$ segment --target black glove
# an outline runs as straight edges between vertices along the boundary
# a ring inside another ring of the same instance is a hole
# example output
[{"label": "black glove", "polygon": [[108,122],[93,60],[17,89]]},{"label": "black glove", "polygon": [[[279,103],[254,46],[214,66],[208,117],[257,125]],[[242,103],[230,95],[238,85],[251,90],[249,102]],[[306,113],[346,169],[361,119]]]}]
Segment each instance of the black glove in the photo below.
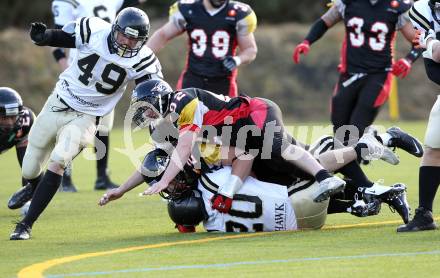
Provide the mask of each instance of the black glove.
[{"label": "black glove", "polygon": [[223,66],[228,73],[232,72],[232,71],[238,66],[236,62],[232,56],[226,56],[223,61]]},{"label": "black glove", "polygon": [[34,43],[35,44],[41,46],[46,45],[46,44],[48,41],[48,37],[46,34],[46,30],[47,28],[45,24],[40,22],[35,22],[31,24],[30,35],[31,38]]}]

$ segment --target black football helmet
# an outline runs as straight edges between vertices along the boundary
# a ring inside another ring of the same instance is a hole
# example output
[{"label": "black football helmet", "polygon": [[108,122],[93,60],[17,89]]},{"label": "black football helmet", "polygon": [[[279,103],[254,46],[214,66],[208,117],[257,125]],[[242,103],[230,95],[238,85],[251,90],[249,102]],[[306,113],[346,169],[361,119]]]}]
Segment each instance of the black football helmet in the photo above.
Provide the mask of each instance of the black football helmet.
[{"label": "black football helmet", "polygon": [[429,5],[431,9],[436,10],[440,10],[440,1],[438,0],[429,0],[428,5]]},{"label": "black football helmet", "polygon": [[229,2],[229,0],[209,0],[210,4],[215,8],[219,8],[227,2]]},{"label": "black football helmet", "polygon": [[4,123],[3,120],[0,123],[0,135],[8,135],[11,131],[18,130],[21,126],[21,120],[20,116],[24,114],[23,106],[23,102],[19,94],[15,90],[8,87],[0,87],[0,117],[4,118],[9,117],[13,118],[13,123]]},{"label": "black football helmet", "polygon": [[139,83],[132,92],[131,104],[132,108],[136,109],[133,116],[133,120],[135,124],[141,127],[147,127],[151,121],[167,115],[169,111],[169,106],[171,98],[173,94],[173,90],[167,82],[159,79],[153,79]]},{"label": "black football helmet", "polygon": [[[112,26],[112,31],[110,37],[111,42],[113,49],[117,55],[126,58],[134,57],[140,50],[146,42],[148,38],[150,27],[149,19],[146,13],[140,9],[132,7],[128,7],[120,11],[117,16]],[[131,40],[136,41],[135,45],[131,46],[124,44],[118,43],[118,33]]]},{"label": "black football helmet", "polygon": [[198,190],[191,190],[189,194],[181,198],[177,199],[170,200],[168,203],[168,213],[171,219],[175,224],[185,226],[195,226],[197,225],[208,217],[201,194]]},{"label": "black football helmet", "polygon": [[[182,171],[181,170],[166,189],[159,193],[163,198],[173,200],[181,198],[190,194],[192,189],[196,187],[199,176],[198,172],[193,167],[187,163]],[[151,151],[146,155],[142,164],[141,173],[143,176],[145,182],[151,186],[162,178],[164,172],[170,161],[170,157],[165,150],[159,149],[158,148]]]}]

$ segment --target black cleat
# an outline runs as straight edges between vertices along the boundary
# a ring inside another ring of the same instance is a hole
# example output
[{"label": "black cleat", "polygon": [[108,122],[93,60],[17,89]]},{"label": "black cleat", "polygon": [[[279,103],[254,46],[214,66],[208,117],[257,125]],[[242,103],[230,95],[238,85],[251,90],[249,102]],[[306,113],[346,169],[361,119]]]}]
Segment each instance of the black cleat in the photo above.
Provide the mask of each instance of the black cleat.
[{"label": "black cleat", "polygon": [[399,148],[417,157],[422,157],[424,152],[422,145],[416,138],[407,133],[403,131],[398,127],[391,127],[385,132],[392,136],[388,145],[390,147]]},{"label": "black cleat", "polygon": [[395,184],[389,187],[376,183],[371,187],[362,189],[361,191],[366,202],[368,203],[375,199],[378,199],[382,202],[388,204],[392,212],[398,212],[404,222],[404,223],[408,223],[410,215],[410,207],[407,201],[406,194],[406,185],[399,183]]},{"label": "black cleat", "polygon": [[23,207],[27,201],[31,200],[31,199],[36,188],[29,183],[23,187],[12,195],[8,202],[8,208],[11,209],[17,209]]},{"label": "black cleat", "polygon": [[61,184],[59,188],[59,192],[68,192],[73,193],[77,192],[77,190],[75,186],[72,182],[71,176],[67,174],[64,174],[62,178]]},{"label": "black cleat", "polygon": [[106,190],[111,189],[118,188],[118,185],[117,185],[112,182],[111,181],[108,175],[104,175],[106,176],[101,176],[97,178],[94,189],[97,190]]},{"label": "black cleat", "polygon": [[10,236],[10,240],[26,240],[30,239],[31,235],[31,227],[26,224],[19,222],[21,223],[17,223],[17,224],[14,231]]},{"label": "black cleat", "polygon": [[376,215],[380,212],[381,207],[381,203],[380,199],[372,198],[370,202],[366,203],[362,200],[357,200],[350,208],[349,212],[353,215],[357,216],[358,217],[364,217]]},{"label": "black cleat", "polygon": [[414,232],[428,230],[433,230],[437,229],[437,226],[433,218],[432,212],[422,207],[420,207],[415,210],[415,215],[413,219],[408,223],[404,225],[402,225],[397,228],[397,232]]}]

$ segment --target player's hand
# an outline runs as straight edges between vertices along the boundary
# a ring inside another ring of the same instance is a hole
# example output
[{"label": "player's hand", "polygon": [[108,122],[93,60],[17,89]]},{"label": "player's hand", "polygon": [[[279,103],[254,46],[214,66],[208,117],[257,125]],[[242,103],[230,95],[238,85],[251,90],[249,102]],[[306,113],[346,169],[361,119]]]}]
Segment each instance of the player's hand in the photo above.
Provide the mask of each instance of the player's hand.
[{"label": "player's hand", "polygon": [[160,181],[159,181],[145,190],[141,195],[151,195],[156,194],[160,192],[168,187],[168,183],[167,183]]},{"label": "player's hand", "polygon": [[232,205],[232,201],[234,201],[230,198],[217,193],[211,198],[212,208],[217,210],[222,213],[228,213],[230,210]]},{"label": "player's hand", "polygon": [[431,29],[427,32],[423,32],[419,30],[416,30],[416,32],[415,36],[413,40],[413,44],[415,48],[422,48],[426,49],[428,41],[429,40],[434,39],[435,41],[436,37],[436,34],[434,30]]},{"label": "player's hand", "polygon": [[392,73],[396,76],[401,78],[405,78],[409,73],[411,69],[411,62],[404,58],[402,58],[393,64],[392,69]]},{"label": "player's hand", "polygon": [[37,45],[44,45],[42,44],[46,41],[45,32],[47,28],[45,24],[40,22],[33,22],[35,23],[31,23],[30,36],[33,42]]},{"label": "player's hand", "polygon": [[232,56],[226,56],[223,61],[223,66],[225,70],[229,73],[231,72],[239,66],[239,62],[238,64],[237,59]]},{"label": "player's hand", "polygon": [[112,201],[120,198],[125,194],[118,189],[120,188],[116,188],[108,191],[104,194],[103,195],[99,201],[98,205],[103,206]]},{"label": "player's hand", "polygon": [[303,41],[303,42],[296,46],[292,56],[294,63],[299,64],[300,60],[300,54],[302,54],[307,55],[310,49],[310,43],[306,40]]}]

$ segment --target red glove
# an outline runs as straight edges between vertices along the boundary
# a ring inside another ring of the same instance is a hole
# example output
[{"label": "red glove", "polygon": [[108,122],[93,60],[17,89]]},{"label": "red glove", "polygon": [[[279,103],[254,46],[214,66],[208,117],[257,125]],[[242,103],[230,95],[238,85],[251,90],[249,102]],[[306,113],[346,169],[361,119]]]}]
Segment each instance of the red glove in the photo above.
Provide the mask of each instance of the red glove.
[{"label": "red glove", "polygon": [[227,213],[230,211],[232,204],[232,199],[227,197],[220,194],[216,194],[211,198],[212,208],[217,210],[222,213]]},{"label": "red glove", "polygon": [[310,43],[306,40],[303,41],[303,42],[296,46],[292,56],[294,63],[298,64],[300,61],[300,54],[302,54],[307,55],[310,49]]},{"label": "red glove", "polygon": [[191,233],[195,232],[195,226],[186,226],[178,224],[176,224],[176,227],[180,233]]},{"label": "red glove", "polygon": [[401,78],[405,78],[409,73],[411,69],[411,62],[404,58],[402,58],[393,64],[392,69],[392,73],[396,76]]}]

